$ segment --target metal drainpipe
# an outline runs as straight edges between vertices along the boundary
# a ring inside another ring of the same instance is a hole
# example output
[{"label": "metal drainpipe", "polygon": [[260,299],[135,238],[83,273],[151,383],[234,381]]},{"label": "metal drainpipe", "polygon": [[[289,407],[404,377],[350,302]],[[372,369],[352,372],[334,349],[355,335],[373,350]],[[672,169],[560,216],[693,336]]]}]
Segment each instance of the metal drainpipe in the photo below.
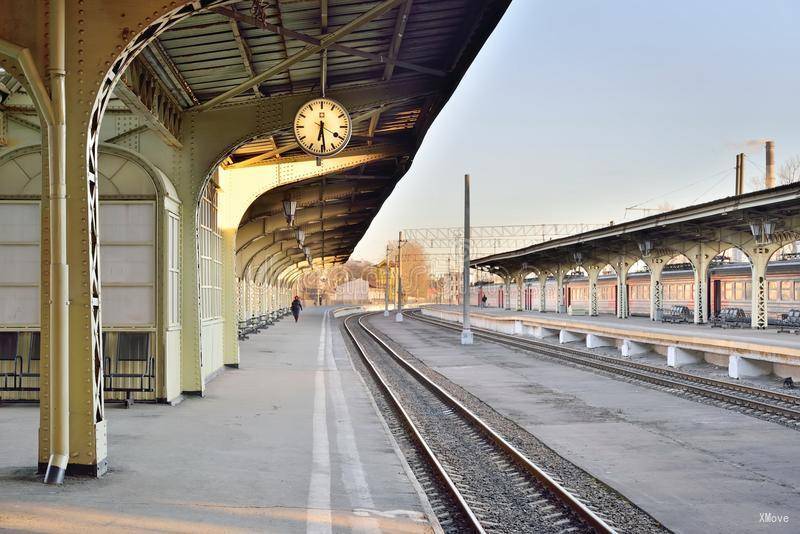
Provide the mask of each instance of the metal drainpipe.
[{"label": "metal drainpipe", "polygon": [[15,61],[19,66],[31,90],[31,95],[46,126],[48,140],[51,236],[50,365],[50,456],[44,482],[54,484],[62,484],[67,467],[69,451],[69,427],[68,326],[67,319],[68,305],[67,267],[66,263],[65,154],[66,131],[65,126],[64,60],[65,38],[64,0],[57,0],[52,3],[50,25],[51,36],[50,67],[52,100],[48,93],[29,50],[4,40],[0,39],[0,53]]},{"label": "metal drainpipe", "polygon": [[68,342],[69,338],[68,309],[69,301],[66,226],[66,141],[65,50],[65,0],[52,0],[50,4],[50,31],[49,70],[54,124],[48,129],[50,178],[51,291],[50,308],[50,424],[51,452],[44,480],[46,484],[62,484],[68,463],[69,453],[69,359]]}]

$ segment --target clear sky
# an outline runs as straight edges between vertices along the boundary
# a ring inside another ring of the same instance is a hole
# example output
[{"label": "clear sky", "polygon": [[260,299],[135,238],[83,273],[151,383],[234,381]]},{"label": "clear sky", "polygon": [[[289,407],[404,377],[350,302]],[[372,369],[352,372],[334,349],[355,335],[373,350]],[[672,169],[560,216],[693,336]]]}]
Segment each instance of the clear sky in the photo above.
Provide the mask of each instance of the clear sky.
[{"label": "clear sky", "polygon": [[429,132],[410,169],[381,210],[352,257],[379,261],[387,240],[396,238],[398,229],[462,225],[463,173],[472,175],[472,225],[484,225],[622,221],[626,207],[652,200],[642,206],[654,208],[665,201],[676,207],[733,194],[735,154],[741,151],[751,155],[746,179],[763,174],[763,147],[756,140],[775,139],[777,164],[800,153],[800,37],[800,0],[723,0],[652,2],[640,0],[587,0],[559,1],[515,0]]}]

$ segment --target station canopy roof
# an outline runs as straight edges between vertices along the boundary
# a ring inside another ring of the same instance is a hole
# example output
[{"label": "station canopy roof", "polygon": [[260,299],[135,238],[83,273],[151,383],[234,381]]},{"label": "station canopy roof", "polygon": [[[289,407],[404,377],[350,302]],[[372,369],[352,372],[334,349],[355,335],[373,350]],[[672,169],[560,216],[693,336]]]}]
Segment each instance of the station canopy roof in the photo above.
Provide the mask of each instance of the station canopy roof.
[{"label": "station canopy roof", "polygon": [[[233,97],[231,101],[271,98],[307,94],[309,99],[320,96],[323,78],[328,92],[343,92],[354,88],[412,86],[425,89],[398,95],[394,102],[383,102],[373,110],[361,111],[362,120],[356,121],[348,151],[366,153],[392,147],[385,158],[328,179],[327,184],[349,184],[355,189],[353,209],[359,213],[358,224],[351,224],[349,234],[340,238],[335,248],[337,258],[347,258],[387,196],[409,167],[427,129],[457,87],[458,83],[509,5],[510,0],[400,0],[390,9],[334,42],[327,50],[290,64],[249,91]],[[230,3],[185,19],[158,36],[142,54],[143,61],[185,111],[195,108],[277,65],[382,3],[374,0],[285,0],[253,2],[249,0]],[[223,163],[224,168],[268,165],[309,157],[298,148],[290,129],[252,140],[236,148]],[[325,177],[304,181],[293,188],[319,189]],[[242,223],[246,224],[258,209],[254,206]],[[268,195],[259,202],[274,201],[276,195]]]},{"label": "station canopy roof", "polygon": [[[751,234],[751,222],[771,221],[775,223],[775,238],[781,241],[800,239],[796,222],[800,212],[800,182],[725,198],[682,208],[562,238],[552,240],[508,252],[495,254],[473,260],[470,265],[475,268],[503,270],[512,274],[527,266],[533,268],[546,268],[558,265],[576,265],[575,253],[579,252],[585,257],[597,257],[608,258],[624,255],[642,257],[641,245],[647,241],[655,252],[664,247],[671,250],[670,245],[677,243],[714,243],[725,242],[725,238],[733,233]],[[793,217],[794,223],[787,224]]]}]

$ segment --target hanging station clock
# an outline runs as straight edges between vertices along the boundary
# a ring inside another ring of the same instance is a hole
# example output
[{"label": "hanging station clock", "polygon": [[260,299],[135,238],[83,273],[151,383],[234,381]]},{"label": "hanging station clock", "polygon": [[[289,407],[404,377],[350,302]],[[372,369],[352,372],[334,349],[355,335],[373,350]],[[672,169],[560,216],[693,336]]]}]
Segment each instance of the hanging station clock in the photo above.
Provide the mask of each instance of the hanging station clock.
[{"label": "hanging station clock", "polygon": [[318,157],[326,157],[334,155],[344,149],[350,140],[352,133],[352,124],[350,116],[344,107],[336,101],[328,98],[322,97],[307,102],[298,110],[293,125],[294,134],[297,142],[306,153]]}]

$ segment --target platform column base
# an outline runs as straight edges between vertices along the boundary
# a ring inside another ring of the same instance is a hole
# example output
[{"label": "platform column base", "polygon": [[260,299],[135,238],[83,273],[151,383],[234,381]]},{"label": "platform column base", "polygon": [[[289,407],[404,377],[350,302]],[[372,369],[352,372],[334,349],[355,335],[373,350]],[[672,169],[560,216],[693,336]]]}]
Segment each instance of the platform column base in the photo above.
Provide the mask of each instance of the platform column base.
[{"label": "platform column base", "polygon": [[763,361],[752,359],[736,354],[732,354],[729,358],[729,362],[728,373],[731,378],[751,377],[762,376],[772,374],[773,367],[771,362]]},{"label": "platform column base", "polygon": [[474,341],[473,334],[471,330],[462,330],[461,335],[461,344],[464,345],[472,345]]},{"label": "platform column base", "polygon": [[561,329],[559,333],[559,343],[562,344],[583,340],[585,337],[583,334]]},{"label": "platform column base", "polygon": [[670,367],[681,367],[694,364],[701,363],[704,361],[703,353],[700,351],[685,349],[675,346],[669,346],[667,354],[667,365]]},{"label": "platform column base", "polygon": [[403,316],[402,312],[398,312],[395,316],[395,321],[398,322],[403,322]]},{"label": "platform column base", "polygon": [[623,357],[629,357],[641,355],[645,354],[652,351],[652,347],[650,345],[625,339],[621,346],[621,353]]},{"label": "platform column base", "polygon": [[[62,481],[64,475],[69,476],[73,476],[99,478],[106,474],[108,470],[108,460],[106,458],[97,464],[90,465],[78,464],[72,463],[68,464],[62,475]],[[47,478],[48,466],[48,462],[39,462],[37,466],[37,474],[45,474],[45,482]]]},{"label": "platform column base", "polygon": [[586,339],[586,348],[591,349],[602,347],[612,347],[616,346],[615,340],[611,338],[604,337],[593,334],[587,334]]}]

